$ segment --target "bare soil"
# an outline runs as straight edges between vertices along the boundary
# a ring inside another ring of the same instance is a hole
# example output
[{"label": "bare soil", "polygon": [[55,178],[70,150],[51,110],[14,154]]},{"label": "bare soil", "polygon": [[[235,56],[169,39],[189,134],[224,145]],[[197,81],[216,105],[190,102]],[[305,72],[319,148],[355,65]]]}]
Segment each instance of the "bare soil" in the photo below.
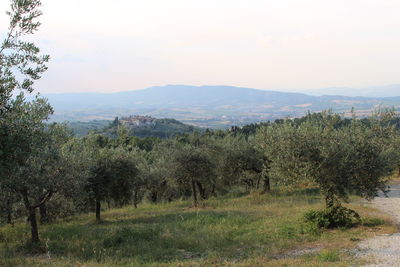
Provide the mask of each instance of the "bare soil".
[{"label": "bare soil", "polygon": [[[381,235],[362,241],[358,246],[356,253],[356,255],[369,263],[364,266],[400,266],[400,233],[389,235]],[[388,194],[388,198],[382,195],[374,199],[371,203],[371,205],[392,216],[396,223],[400,225],[400,184],[390,186],[391,190]]]}]

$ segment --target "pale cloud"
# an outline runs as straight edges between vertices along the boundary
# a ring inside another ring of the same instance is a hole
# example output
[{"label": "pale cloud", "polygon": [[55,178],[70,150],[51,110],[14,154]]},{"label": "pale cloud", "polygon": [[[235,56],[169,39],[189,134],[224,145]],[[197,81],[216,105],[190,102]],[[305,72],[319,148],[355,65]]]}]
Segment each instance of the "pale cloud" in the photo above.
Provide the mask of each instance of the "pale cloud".
[{"label": "pale cloud", "polygon": [[[312,88],[338,86],[352,86],[357,87],[400,83],[400,29],[400,1],[388,0],[246,0],[42,0],[44,15],[41,20],[43,24],[35,39],[46,53],[52,56],[48,72],[38,84],[41,92],[88,91],[102,91],[106,92],[138,89],[154,85],[175,84],[221,84],[254,87],[263,89]],[[0,15],[0,32],[5,32],[7,25],[6,15]],[[0,1],[0,13],[8,9],[8,1]]]}]

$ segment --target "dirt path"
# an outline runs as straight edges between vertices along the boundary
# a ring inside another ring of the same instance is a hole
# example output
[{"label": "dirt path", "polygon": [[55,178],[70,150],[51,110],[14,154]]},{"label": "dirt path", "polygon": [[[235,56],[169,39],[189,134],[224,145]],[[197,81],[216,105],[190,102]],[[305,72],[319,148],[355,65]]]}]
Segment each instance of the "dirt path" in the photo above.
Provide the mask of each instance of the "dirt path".
[{"label": "dirt path", "polygon": [[[359,249],[357,252],[357,256],[367,260],[372,260],[376,263],[367,265],[368,266],[392,266],[390,267],[400,266],[400,232],[392,235],[383,235],[374,237],[374,238],[363,241],[359,244]],[[374,199],[372,205],[381,210],[389,214],[400,224],[400,185],[392,185],[389,194],[389,198],[381,196]]]}]

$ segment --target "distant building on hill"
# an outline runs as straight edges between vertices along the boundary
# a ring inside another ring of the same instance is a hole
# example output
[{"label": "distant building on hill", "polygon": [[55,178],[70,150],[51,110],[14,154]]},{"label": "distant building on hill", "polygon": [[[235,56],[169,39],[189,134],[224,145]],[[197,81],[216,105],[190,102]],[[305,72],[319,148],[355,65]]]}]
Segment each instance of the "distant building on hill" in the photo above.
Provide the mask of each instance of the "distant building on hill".
[{"label": "distant building on hill", "polygon": [[132,115],[128,117],[124,117],[119,120],[121,124],[132,127],[146,127],[155,125],[156,121],[156,119],[150,116],[142,116],[136,115]]}]

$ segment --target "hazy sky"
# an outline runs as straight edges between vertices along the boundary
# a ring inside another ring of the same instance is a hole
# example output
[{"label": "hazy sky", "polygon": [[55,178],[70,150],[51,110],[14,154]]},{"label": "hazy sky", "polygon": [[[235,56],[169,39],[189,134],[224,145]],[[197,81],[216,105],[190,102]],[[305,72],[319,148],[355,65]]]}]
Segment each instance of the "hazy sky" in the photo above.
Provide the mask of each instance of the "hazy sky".
[{"label": "hazy sky", "polygon": [[[42,0],[44,14],[41,20],[43,24],[35,39],[37,44],[52,57],[49,69],[37,86],[41,92],[59,92],[98,91],[107,92],[139,89],[155,85],[176,84],[203,85],[233,85],[265,89],[306,88],[318,88],[338,86],[359,87],[400,83],[400,0],[394,0],[95,0]],[[8,25],[8,19],[5,14],[10,1],[2,0],[0,4],[0,33],[4,33]]]}]

